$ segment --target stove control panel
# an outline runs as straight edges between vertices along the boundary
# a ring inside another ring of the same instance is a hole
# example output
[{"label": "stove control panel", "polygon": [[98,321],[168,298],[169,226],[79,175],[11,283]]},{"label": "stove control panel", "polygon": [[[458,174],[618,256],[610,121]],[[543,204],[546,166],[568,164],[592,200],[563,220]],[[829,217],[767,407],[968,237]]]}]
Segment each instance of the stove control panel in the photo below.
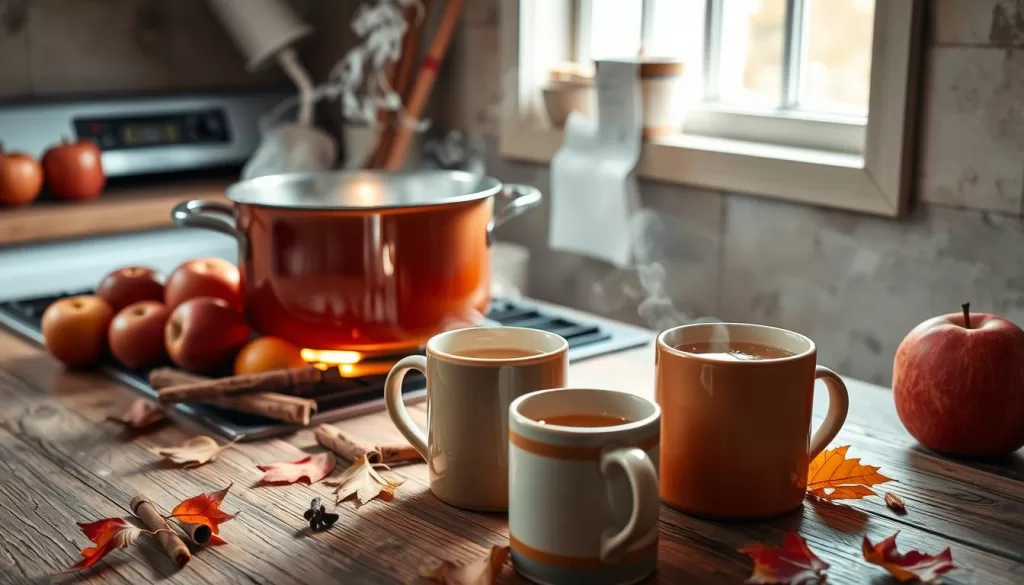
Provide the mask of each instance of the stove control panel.
[{"label": "stove control panel", "polygon": [[290,95],[288,91],[250,91],[191,95],[185,94],[99,98],[84,100],[55,101],[33,100],[29,102],[0,104],[0,132],[6,149],[26,152],[38,158],[64,136],[92,140],[101,147],[104,172],[109,177],[138,176],[160,173],[197,171],[206,168],[243,165],[257,148],[260,138],[261,118]]},{"label": "stove control panel", "polygon": [[231,135],[228,120],[223,108],[143,116],[111,117],[83,117],[74,119],[74,126],[78,137],[94,140],[104,151],[174,145],[230,143]]}]

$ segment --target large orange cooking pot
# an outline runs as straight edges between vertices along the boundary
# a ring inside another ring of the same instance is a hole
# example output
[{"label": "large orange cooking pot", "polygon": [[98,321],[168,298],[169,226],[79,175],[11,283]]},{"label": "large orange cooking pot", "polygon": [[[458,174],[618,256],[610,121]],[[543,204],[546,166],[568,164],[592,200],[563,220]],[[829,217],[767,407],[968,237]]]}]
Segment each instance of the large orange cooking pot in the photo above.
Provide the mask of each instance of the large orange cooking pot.
[{"label": "large orange cooking pot", "polygon": [[487,311],[490,300],[490,244],[492,228],[541,202],[541,193],[533,187],[501,184],[498,180],[460,171],[403,172],[345,172],[273,175],[239,182],[226,189],[231,205],[197,199],[177,205],[171,213],[177,226],[212,229],[230,235],[239,241],[239,257],[248,321],[262,333],[282,337],[305,348],[354,350],[366,353],[386,353],[423,345],[434,333],[465,324]]}]

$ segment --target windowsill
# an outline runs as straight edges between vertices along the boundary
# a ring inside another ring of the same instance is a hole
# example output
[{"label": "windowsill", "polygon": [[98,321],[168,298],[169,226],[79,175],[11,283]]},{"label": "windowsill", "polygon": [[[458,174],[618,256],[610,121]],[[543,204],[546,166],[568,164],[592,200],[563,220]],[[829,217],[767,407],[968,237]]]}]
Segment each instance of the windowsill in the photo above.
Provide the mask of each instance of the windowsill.
[{"label": "windowsill", "polygon": [[[645,141],[636,175],[642,178],[738,193],[763,196],[875,214],[894,215],[894,206],[880,191],[866,170],[865,158],[859,155],[703,136],[682,134]],[[503,124],[501,135],[501,154],[508,158],[548,164],[563,143],[562,130],[521,121]]]}]

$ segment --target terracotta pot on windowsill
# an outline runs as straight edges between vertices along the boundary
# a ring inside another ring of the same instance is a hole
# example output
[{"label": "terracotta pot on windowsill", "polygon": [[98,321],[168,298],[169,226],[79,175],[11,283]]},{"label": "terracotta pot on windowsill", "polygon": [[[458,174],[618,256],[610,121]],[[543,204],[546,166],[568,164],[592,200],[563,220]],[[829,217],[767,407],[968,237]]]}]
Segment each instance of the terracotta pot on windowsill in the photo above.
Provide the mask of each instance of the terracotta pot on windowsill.
[{"label": "terracotta pot on windowsill", "polygon": [[593,67],[579,65],[574,63],[569,63],[559,67],[553,68],[549,73],[549,82],[542,90],[546,110],[550,121],[553,126],[560,128],[564,125],[571,111],[577,111],[589,117],[594,117],[596,98],[593,85]]},{"label": "terracotta pot on windowsill", "polygon": [[674,59],[642,58],[639,62],[642,89],[643,111],[643,135],[645,139],[681,133],[685,115],[684,98],[684,81],[685,65],[682,61]]}]

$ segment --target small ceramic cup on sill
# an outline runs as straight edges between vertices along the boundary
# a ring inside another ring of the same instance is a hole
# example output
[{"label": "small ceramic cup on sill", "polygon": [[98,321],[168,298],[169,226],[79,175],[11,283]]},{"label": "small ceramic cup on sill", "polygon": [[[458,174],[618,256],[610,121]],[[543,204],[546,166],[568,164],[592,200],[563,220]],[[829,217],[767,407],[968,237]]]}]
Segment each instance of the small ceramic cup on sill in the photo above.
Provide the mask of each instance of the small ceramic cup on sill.
[{"label": "small ceramic cup on sill", "polygon": [[639,582],[654,572],[657,562],[657,536],[659,509],[657,466],[660,436],[660,408],[654,402],[629,393],[607,390],[561,388],[531,393],[515,400],[509,408],[509,527],[511,552],[516,570],[531,581],[544,584],[583,583],[590,585],[623,585]]},{"label": "small ceramic cup on sill", "polygon": [[685,65],[682,61],[669,59],[645,58],[640,60],[639,66],[643,101],[643,135],[645,139],[677,134],[682,131],[685,114]]},{"label": "small ceramic cup on sill", "polygon": [[552,69],[549,73],[549,82],[542,90],[545,107],[549,120],[553,126],[559,128],[563,127],[571,112],[577,111],[588,117],[593,117],[596,109],[596,101],[593,83],[593,68],[570,63]]}]

